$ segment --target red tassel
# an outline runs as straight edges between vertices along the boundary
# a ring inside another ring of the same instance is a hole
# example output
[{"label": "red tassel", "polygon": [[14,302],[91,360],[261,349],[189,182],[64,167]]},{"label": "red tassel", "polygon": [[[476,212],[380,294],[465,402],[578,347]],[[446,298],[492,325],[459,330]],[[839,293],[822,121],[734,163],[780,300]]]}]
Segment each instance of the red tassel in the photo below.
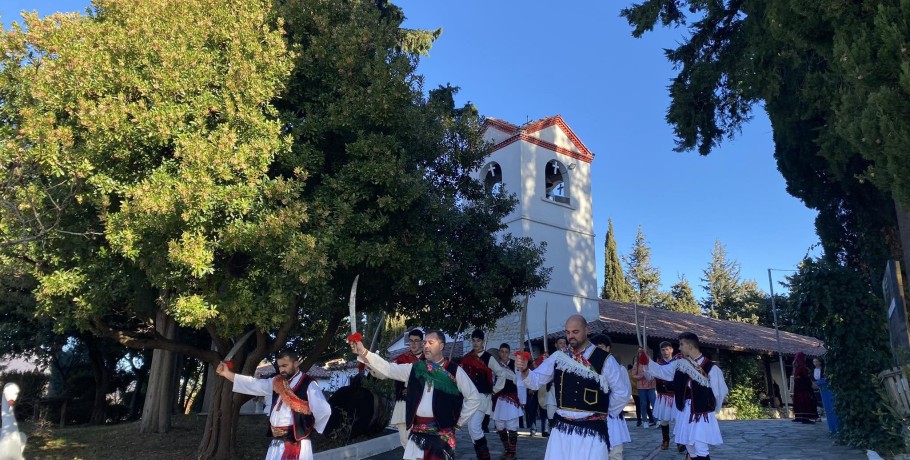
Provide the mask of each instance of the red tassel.
[{"label": "red tassel", "polygon": [[531,360],[531,354],[527,351],[516,351],[514,354],[515,357],[522,357],[526,362]]},{"label": "red tassel", "polygon": [[362,334],[360,332],[356,332],[347,336],[347,340],[350,342],[362,342],[362,338],[363,338]]},{"label": "red tassel", "polygon": [[229,361],[225,363],[228,370],[233,371],[234,365],[232,361]]}]

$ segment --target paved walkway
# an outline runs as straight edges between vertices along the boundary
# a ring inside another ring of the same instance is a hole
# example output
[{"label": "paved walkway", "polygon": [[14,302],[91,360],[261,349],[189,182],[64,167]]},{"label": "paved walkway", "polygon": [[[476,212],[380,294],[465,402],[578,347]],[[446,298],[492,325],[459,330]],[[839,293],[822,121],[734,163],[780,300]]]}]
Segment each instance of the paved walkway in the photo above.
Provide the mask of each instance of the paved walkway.
[{"label": "paved walkway", "polygon": [[[835,445],[825,422],[808,425],[793,423],[788,420],[750,420],[746,421],[720,421],[720,428],[725,444],[711,448],[711,458],[715,460],[726,459],[744,460],[748,459],[761,460],[864,460],[868,458],[864,451]],[[659,428],[636,428],[633,421],[630,425],[632,442],[624,445],[624,460],[684,460],[685,454],[677,453],[673,444],[669,451],[660,451],[661,434]],[[527,431],[519,430],[518,460],[538,460],[544,457],[547,439],[539,436],[529,437]],[[459,430],[455,459],[472,459],[476,458],[466,430]],[[498,459],[504,451],[496,433],[488,433],[487,437],[493,459]],[[399,448],[385,454],[369,457],[369,460],[401,460],[404,450]]]}]

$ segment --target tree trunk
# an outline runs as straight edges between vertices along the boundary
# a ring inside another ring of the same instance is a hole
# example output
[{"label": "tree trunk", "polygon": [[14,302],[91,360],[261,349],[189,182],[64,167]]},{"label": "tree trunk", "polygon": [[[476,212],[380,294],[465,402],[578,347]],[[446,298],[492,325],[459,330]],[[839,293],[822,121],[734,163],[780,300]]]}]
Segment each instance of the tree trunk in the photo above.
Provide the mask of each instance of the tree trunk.
[{"label": "tree trunk", "polygon": [[[161,349],[155,349],[153,353],[152,365],[149,374],[149,380],[140,425],[140,433],[167,433],[171,426],[171,415],[174,404],[175,374],[175,353]],[[155,326],[158,333],[168,339],[176,339],[177,329],[176,322],[162,311],[159,310],[156,316]]]},{"label": "tree trunk", "polygon": [[227,460],[233,458],[237,422],[239,418],[239,411],[242,401],[241,395],[233,393],[231,381],[220,377],[216,376],[207,382],[207,387],[211,388],[210,409],[206,421],[203,438],[197,452],[197,459],[202,460]]},{"label": "tree trunk", "polygon": [[89,423],[95,425],[103,424],[106,422],[107,408],[107,401],[106,397],[109,390],[112,371],[107,364],[99,339],[89,335],[84,339],[88,352],[95,383],[94,399]]}]

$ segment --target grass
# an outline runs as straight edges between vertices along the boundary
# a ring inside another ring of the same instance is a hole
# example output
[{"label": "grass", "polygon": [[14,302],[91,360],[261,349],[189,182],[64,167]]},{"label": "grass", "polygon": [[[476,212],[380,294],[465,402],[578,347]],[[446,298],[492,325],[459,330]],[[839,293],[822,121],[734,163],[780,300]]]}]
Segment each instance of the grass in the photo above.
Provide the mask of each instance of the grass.
[{"label": "grass", "polygon": [[[171,432],[164,434],[139,434],[139,422],[131,422],[102,426],[77,426],[61,428],[42,429],[28,422],[20,423],[20,427],[29,437],[25,453],[26,459],[70,459],[77,460],[142,458],[168,460],[182,460],[195,458],[197,449],[202,438],[205,425],[205,417],[194,415],[174,417]],[[265,435],[268,422],[265,416],[240,416],[236,437],[235,458],[244,459],[259,459],[264,458],[270,440]],[[319,451],[320,445],[330,449],[327,441],[319,435],[314,435],[314,449]]]}]

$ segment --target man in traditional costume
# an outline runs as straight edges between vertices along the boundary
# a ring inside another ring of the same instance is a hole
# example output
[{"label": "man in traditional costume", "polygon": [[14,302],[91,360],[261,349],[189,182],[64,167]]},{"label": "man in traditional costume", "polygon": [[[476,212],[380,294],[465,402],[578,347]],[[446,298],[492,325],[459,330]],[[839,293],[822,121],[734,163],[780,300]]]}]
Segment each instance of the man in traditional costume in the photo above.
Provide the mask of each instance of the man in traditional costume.
[{"label": "man in traditional costume", "polygon": [[[655,378],[655,384],[657,395],[657,399],[654,408],[654,416],[658,419],[662,433],[662,442],[660,448],[662,450],[668,450],[670,441],[670,431],[669,422],[675,420],[678,412],[675,403],[675,395],[672,386],[672,381]],[[679,357],[674,357],[674,350],[673,346],[670,342],[662,341],[659,346],[661,355],[656,362],[662,366],[667,365]],[[685,450],[684,444],[677,444],[677,449],[680,453]]]},{"label": "man in traditional costume", "polygon": [[694,333],[685,332],[679,335],[680,349],[684,358],[675,360],[665,365],[659,365],[650,360],[643,350],[639,351],[639,363],[646,366],[645,371],[655,377],[670,381],[678,413],[674,430],[675,442],[685,445],[689,457],[693,460],[710,460],[709,445],[719,445],[723,442],[715,415],[721,408],[728,391],[721,369],[700,352],[699,338]]},{"label": "man in traditional costume", "polygon": [[494,377],[498,377],[504,374],[504,370],[495,357],[484,349],[485,335],[481,329],[475,329],[471,336],[472,350],[463,357],[460,365],[477,389],[480,400],[478,409],[468,423],[468,428],[478,460],[490,460],[490,455],[488,445],[485,436],[485,431],[482,426],[484,418],[493,414],[491,394],[502,389],[506,381],[495,379],[496,385],[494,385]]},{"label": "man in traditional costume", "polygon": [[[394,426],[398,429],[402,447],[406,447],[408,440],[408,431],[406,417],[406,401],[407,389],[406,382],[394,381],[394,388],[396,400],[390,422]],[[424,333],[419,329],[414,328],[408,334],[407,339],[408,351],[395,358],[394,362],[397,364],[405,364],[414,363],[424,359],[423,352],[423,341]],[[375,374],[377,378],[382,378],[382,376]]]},{"label": "man in traditional costume", "polygon": [[[624,443],[631,443],[631,437],[623,415],[623,411],[631,393],[631,383],[629,374],[611,353],[606,362],[607,372],[620,374],[619,385],[611,386],[609,411],[606,422],[608,427],[609,445],[609,460],[623,460]],[[605,334],[596,334],[591,339],[591,343],[610,354],[613,341]]]},{"label": "man in traditional costume", "polygon": [[316,381],[298,369],[298,357],[296,353],[286,351],[279,354],[277,362],[279,374],[269,379],[257,379],[251,376],[236,374],[223,362],[217,366],[216,373],[232,382],[234,392],[257,396],[272,396],[272,402],[269,417],[271,441],[265,460],[309,460],[313,458],[312,446],[309,438],[314,429],[321,434],[331,416],[331,409]]},{"label": "man in traditional costume", "polygon": [[424,347],[425,360],[404,364],[389,363],[377,355],[368,351],[359,340],[349,340],[352,349],[358,356],[358,360],[366,364],[376,373],[389,378],[407,383],[406,408],[405,420],[410,431],[403,459],[453,460],[455,444],[455,431],[469,421],[479,407],[479,397],[474,385],[462,369],[444,357],[445,335],[439,331],[428,331],[425,336]]},{"label": "man in traditional costume", "polygon": [[588,339],[588,326],[582,315],[572,315],[566,322],[565,326],[569,349],[555,352],[532,371],[528,370],[527,361],[524,356],[517,356],[515,365],[527,388],[537,389],[553,381],[558,408],[552,425],[544,460],[586,459],[593,460],[604,460],[608,459],[609,437],[606,420],[611,408],[610,391],[619,392],[614,399],[628,400],[630,389],[623,379],[626,374],[621,367],[608,364],[609,353],[591,344]]},{"label": "man in traditional costume", "polygon": [[499,364],[502,370],[497,376],[497,386],[502,388],[495,393],[496,403],[492,418],[504,447],[505,453],[502,460],[512,460],[516,459],[519,418],[523,415],[523,407],[526,403],[527,391],[523,384],[515,375],[515,361],[510,358],[511,349],[508,343],[501,343],[499,350]]}]

